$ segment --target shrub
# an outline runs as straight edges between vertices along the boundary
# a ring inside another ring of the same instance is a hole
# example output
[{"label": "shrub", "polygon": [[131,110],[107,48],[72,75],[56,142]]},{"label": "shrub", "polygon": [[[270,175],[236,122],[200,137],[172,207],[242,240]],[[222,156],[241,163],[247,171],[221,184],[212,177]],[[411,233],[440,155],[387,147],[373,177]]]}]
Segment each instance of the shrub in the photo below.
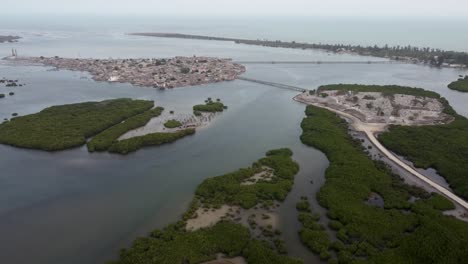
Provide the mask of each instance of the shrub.
[{"label": "shrub", "polygon": [[190,73],[190,68],[186,67],[182,67],[184,68],[181,68],[181,73],[186,74]]},{"label": "shrub", "polygon": [[183,124],[178,121],[174,119],[171,119],[164,123],[164,126],[167,128],[176,128],[182,126],[182,125]]},{"label": "shrub", "polygon": [[303,201],[299,201],[296,205],[296,209],[301,212],[308,212],[312,211],[310,209],[310,205],[308,201],[306,200],[301,200]]}]

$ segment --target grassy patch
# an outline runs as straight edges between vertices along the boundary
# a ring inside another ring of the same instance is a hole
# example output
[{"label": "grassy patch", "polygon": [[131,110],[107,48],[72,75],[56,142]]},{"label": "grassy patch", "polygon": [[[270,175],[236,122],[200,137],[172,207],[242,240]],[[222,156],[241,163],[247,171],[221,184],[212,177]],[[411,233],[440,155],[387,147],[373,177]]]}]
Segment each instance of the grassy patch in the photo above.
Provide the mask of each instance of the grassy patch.
[{"label": "grassy patch", "polygon": [[164,126],[167,128],[176,128],[182,126],[182,124],[178,121],[174,119],[171,119],[164,123]]},{"label": "grassy patch", "polygon": [[465,76],[465,78],[461,78],[456,81],[453,82],[448,85],[448,88],[462,92],[468,92],[468,76]]},{"label": "grassy patch", "polygon": [[129,131],[143,126],[147,124],[152,118],[160,115],[164,109],[161,107],[157,107],[154,109],[152,109],[145,112],[129,118],[124,121],[105,130],[94,137],[87,144],[88,149],[90,152],[97,151],[106,151],[112,144],[116,142],[119,137]]},{"label": "grassy patch", "polygon": [[[375,263],[457,263],[468,258],[468,252],[465,245],[468,241],[468,224],[451,217],[443,215],[438,208],[450,208],[450,202],[441,197],[434,198],[421,190],[404,184],[381,163],[372,161],[362,150],[362,146],[348,135],[346,122],[327,110],[309,106],[306,111],[306,116],[301,125],[303,132],[301,139],[304,144],[312,146],[324,152],[330,161],[330,165],[326,172],[326,181],[317,195],[320,205],[328,209],[328,218],[340,222],[332,225],[339,229],[336,234],[339,241],[328,243],[328,248],[336,251],[339,263],[354,263],[365,260]],[[385,208],[370,207],[365,202],[371,191],[380,194],[385,202]],[[325,236],[314,234],[306,236],[314,240],[310,246],[321,253],[327,244]],[[412,196],[420,198],[416,203],[409,203],[408,199]]]},{"label": "grassy patch", "polygon": [[177,140],[186,136],[191,135],[195,133],[195,129],[188,129],[170,133],[153,133],[141,136],[134,137],[116,142],[112,144],[108,150],[112,153],[127,154],[135,151],[143,147],[150,146],[155,146],[173,142]]},{"label": "grassy patch", "polygon": [[86,143],[86,139],[95,135],[102,131],[123,121],[128,118],[144,112],[153,107],[153,102],[149,101],[126,99],[117,99],[98,102],[89,102],[49,107],[38,113],[20,117],[12,118],[9,122],[5,122],[0,125],[0,143],[26,148],[38,149],[50,151],[62,150],[82,145]]}]

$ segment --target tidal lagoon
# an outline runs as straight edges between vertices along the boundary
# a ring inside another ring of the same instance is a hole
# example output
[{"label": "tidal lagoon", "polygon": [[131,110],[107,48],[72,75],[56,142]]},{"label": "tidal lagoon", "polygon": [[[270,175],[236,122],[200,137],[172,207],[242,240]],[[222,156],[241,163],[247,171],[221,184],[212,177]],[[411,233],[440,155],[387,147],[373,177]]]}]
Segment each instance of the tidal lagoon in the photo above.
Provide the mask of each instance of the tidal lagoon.
[{"label": "tidal lagoon", "polygon": [[[207,97],[220,98],[230,108],[218,116],[207,126],[198,130],[196,135],[156,148],[146,148],[126,156],[103,153],[88,153],[85,146],[60,152],[49,152],[21,149],[0,145],[0,243],[0,258],[9,263],[101,263],[115,258],[119,248],[128,246],[133,239],[177,220],[186,209],[196,187],[205,178],[219,175],[247,166],[264,155],[267,150],[282,147],[290,147],[301,168],[292,192],[281,209],[280,222],[288,226],[295,225],[299,228],[293,205],[307,191],[313,207],[317,208],[313,194],[324,181],[323,174],[329,163],[322,153],[299,142],[300,125],[305,107],[291,99],[297,93],[240,80],[167,90],[139,87],[124,83],[95,82],[88,73],[63,70],[57,71],[50,67],[34,66],[16,66],[1,60],[0,65],[0,78],[19,79],[25,86],[12,88],[0,87],[1,93],[15,91],[15,96],[0,99],[0,118],[10,118],[12,113],[24,115],[55,105],[126,97],[136,99],[154,100],[156,105],[182,113],[191,113],[193,105],[203,102]],[[49,56],[107,58],[160,58],[178,56],[207,56],[232,58],[236,60],[371,60],[375,58],[346,55],[337,55],[315,50],[308,51],[238,45],[229,43],[195,40],[156,39],[125,35],[123,31],[116,28],[103,31],[70,27],[55,31],[33,30],[37,35],[28,33],[19,43],[0,45],[0,56],[8,56],[14,47],[23,56]],[[467,71],[433,68],[414,65],[293,65],[247,64],[244,76],[261,80],[283,83],[311,89],[324,84],[338,83],[393,84],[419,87],[438,92],[448,100],[458,113],[468,117],[468,95],[447,89],[446,85]],[[293,228],[289,233],[282,227],[291,255],[317,261],[300,243]]]}]

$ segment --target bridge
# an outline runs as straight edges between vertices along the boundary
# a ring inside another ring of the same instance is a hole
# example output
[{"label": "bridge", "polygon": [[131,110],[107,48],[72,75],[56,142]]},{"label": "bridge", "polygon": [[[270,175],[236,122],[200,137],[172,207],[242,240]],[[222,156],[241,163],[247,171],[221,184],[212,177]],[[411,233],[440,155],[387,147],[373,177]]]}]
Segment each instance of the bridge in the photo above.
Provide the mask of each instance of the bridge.
[{"label": "bridge", "polygon": [[235,61],[236,63],[243,64],[405,64],[408,62],[396,61]]},{"label": "bridge", "polygon": [[290,90],[298,92],[303,92],[309,90],[307,89],[295,86],[278,83],[265,81],[250,78],[242,77],[238,77],[237,79],[249,82],[256,83],[260,84],[274,87],[282,89]]}]

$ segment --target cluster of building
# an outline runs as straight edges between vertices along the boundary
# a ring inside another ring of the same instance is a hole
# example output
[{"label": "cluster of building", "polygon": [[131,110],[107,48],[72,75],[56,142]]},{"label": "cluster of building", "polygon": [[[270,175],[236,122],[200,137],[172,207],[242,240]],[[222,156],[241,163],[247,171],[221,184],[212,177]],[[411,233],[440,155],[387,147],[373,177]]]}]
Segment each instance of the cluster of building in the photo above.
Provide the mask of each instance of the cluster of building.
[{"label": "cluster of building", "polygon": [[43,57],[21,58],[30,62],[43,64],[48,66],[52,66],[58,69],[64,69],[78,71],[85,71],[90,73],[95,81],[123,82],[141,86],[146,86],[163,89],[204,84],[223,81],[235,80],[241,74],[245,72],[245,67],[239,64],[233,62],[229,59],[223,59],[207,57],[178,57],[165,59],[83,59],[61,58],[56,56],[47,58]]}]

